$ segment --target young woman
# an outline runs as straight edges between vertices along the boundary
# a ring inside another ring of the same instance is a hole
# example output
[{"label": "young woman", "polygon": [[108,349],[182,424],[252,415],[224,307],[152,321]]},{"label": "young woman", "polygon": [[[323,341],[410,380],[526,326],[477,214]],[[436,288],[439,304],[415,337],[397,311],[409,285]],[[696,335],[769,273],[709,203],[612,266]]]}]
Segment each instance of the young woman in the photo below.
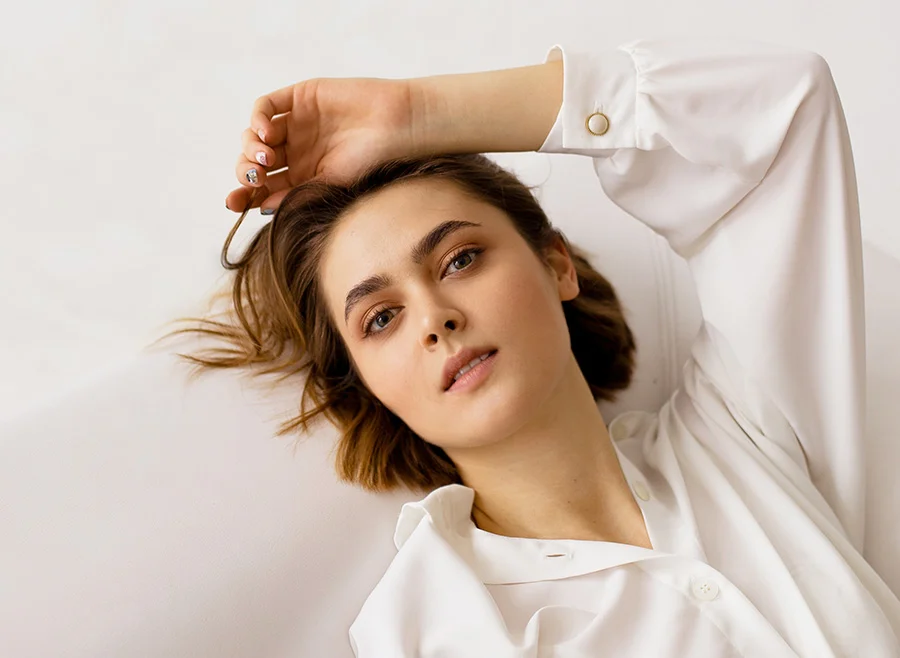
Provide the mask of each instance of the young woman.
[{"label": "young woman", "polygon": [[[760,42],[699,38],[642,40],[590,52],[553,46],[543,64],[499,71],[409,79],[312,79],[257,99],[236,169],[242,186],[227,196],[228,209],[276,211],[236,265],[222,261],[235,270],[232,323],[207,322],[201,330],[229,340],[229,349],[190,359],[205,367],[253,366],[260,372],[305,373],[301,414],[283,433],[324,415],[341,430],[337,464],[340,477],[376,492],[407,485],[428,495],[402,507],[394,538],[399,552],[350,628],[350,643],[358,657],[717,656],[900,656],[900,603],[862,557],[864,501],[864,314],[857,188],[847,125],[827,62],[815,53]],[[630,384],[635,345],[612,287],[548,222],[528,188],[479,153],[529,150],[590,156],[603,190],[616,204],[666,238],[692,268],[704,318],[677,391],[657,413],[624,413],[607,426],[596,405]]]}]

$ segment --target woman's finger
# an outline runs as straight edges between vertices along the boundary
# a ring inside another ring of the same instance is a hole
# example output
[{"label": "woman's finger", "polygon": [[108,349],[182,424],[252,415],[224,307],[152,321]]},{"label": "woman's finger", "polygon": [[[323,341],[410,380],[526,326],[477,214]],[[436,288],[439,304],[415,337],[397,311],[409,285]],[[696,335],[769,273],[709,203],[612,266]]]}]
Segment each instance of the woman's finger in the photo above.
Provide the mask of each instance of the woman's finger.
[{"label": "woman's finger", "polygon": [[292,84],[260,97],[255,101],[251,112],[250,123],[251,129],[258,134],[262,131],[261,140],[268,144],[276,145],[284,142],[286,129],[284,120],[278,121],[277,115],[283,115],[291,112],[293,106],[294,90],[295,85]]},{"label": "woman's finger", "polygon": [[[268,146],[275,147],[279,145],[284,144],[287,138],[287,122],[290,115],[280,115],[269,121],[265,140],[260,140],[257,130],[252,125],[242,133],[242,146],[246,147],[248,138],[252,135],[252,138],[260,141]],[[255,123],[259,124],[259,120]]]},{"label": "woman's finger", "polygon": [[[261,203],[269,196],[266,188],[250,188],[242,187],[231,191],[226,197],[225,204],[227,209],[237,213],[242,213],[246,210],[260,207]],[[253,196],[252,205],[247,209],[247,205],[251,200]],[[257,196],[253,197],[254,193]]]},{"label": "woman's finger", "polygon": [[288,188],[289,189],[283,189],[270,195],[264,199],[260,208],[260,211],[270,215],[271,213],[266,211],[273,211],[277,210],[285,196],[292,190]]},{"label": "woman's finger", "polygon": [[286,170],[267,177],[265,186],[255,187],[243,187],[233,190],[227,196],[225,201],[226,207],[234,212],[242,213],[254,192],[258,194],[250,208],[276,208],[291,187]]},{"label": "woman's finger", "polygon": [[[265,186],[270,176],[268,169],[274,169],[274,167],[267,167],[262,165],[256,160],[249,160],[243,152],[238,156],[235,170],[238,181],[243,185],[252,188],[259,188]],[[268,149],[268,153],[274,153],[273,149]]]},{"label": "woman's finger", "polygon": [[[261,142],[252,127],[244,130],[241,137],[243,148],[242,157],[239,157],[236,169],[236,176],[241,184],[253,187],[258,187],[264,184],[267,173],[262,167],[267,166],[269,170],[280,168],[286,165],[286,157],[284,153],[284,146],[287,129],[287,115],[274,118],[270,124],[270,130],[278,141],[272,141],[269,135],[266,136],[266,145]],[[280,161],[277,165],[261,165],[255,155],[261,151],[265,152],[267,156]],[[268,145],[273,143],[277,148]],[[252,169],[256,173],[249,173]]]},{"label": "woman's finger", "polygon": [[243,185],[253,188],[258,188],[266,185],[267,173],[264,167],[258,163],[248,161],[242,153],[238,159],[236,167],[236,175],[239,182]]},{"label": "woman's finger", "polygon": [[[269,196],[275,194],[283,190],[289,190],[292,186],[289,180],[288,174],[288,170],[284,170],[280,172],[268,175],[265,187],[267,188]],[[272,204],[267,203],[267,197],[261,197],[262,203],[265,207],[267,207]]]},{"label": "woman's finger", "polygon": [[283,144],[276,147],[269,146],[260,141],[257,135],[251,128],[246,128],[242,136],[243,148],[243,157],[250,162],[255,162],[265,167],[270,171],[284,167],[286,164],[285,148]]}]

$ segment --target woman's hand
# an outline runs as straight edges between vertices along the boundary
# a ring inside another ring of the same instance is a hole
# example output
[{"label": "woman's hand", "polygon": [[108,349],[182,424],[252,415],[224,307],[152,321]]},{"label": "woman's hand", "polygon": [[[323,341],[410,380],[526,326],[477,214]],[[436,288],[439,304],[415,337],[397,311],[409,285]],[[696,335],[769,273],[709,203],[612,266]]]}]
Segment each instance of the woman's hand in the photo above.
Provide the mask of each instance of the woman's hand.
[{"label": "woman's hand", "polygon": [[[242,134],[242,151],[236,166],[237,177],[242,186],[226,196],[226,208],[243,213],[252,195],[257,192],[251,207],[276,208],[291,189],[311,179],[327,178],[330,182],[349,181],[371,164],[390,158],[411,155],[416,151],[416,141],[420,128],[416,123],[415,93],[409,81],[373,78],[318,78],[296,83],[260,97],[254,104],[249,127]],[[249,182],[246,173],[252,169],[256,169],[257,183]],[[256,158],[258,153],[265,154],[264,165]]]},{"label": "woman's hand", "polygon": [[[449,74],[398,80],[374,78],[316,78],[288,86],[256,99],[251,117],[251,126],[242,134],[243,150],[235,170],[242,187],[230,192],[225,205],[236,212],[243,212],[255,191],[257,195],[250,206],[275,209],[291,189],[308,180],[326,178],[331,182],[348,182],[371,165],[390,158],[436,154],[531,151],[539,149],[553,125],[563,99],[563,62],[559,60],[537,65],[475,73]],[[256,169],[257,183],[253,183],[245,177],[249,170]],[[266,166],[255,159],[260,151],[266,155]],[[264,130],[264,140],[257,134]]]}]

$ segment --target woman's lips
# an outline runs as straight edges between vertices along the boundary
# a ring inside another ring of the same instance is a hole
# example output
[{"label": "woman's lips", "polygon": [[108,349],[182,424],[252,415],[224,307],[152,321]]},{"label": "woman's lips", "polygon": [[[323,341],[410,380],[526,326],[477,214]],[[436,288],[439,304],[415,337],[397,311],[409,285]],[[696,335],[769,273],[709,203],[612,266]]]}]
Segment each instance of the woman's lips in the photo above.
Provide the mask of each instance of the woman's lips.
[{"label": "woman's lips", "polygon": [[446,391],[448,393],[458,393],[473,390],[484,382],[489,376],[493,370],[497,356],[497,350],[493,350],[488,357],[469,370],[455,381]]}]

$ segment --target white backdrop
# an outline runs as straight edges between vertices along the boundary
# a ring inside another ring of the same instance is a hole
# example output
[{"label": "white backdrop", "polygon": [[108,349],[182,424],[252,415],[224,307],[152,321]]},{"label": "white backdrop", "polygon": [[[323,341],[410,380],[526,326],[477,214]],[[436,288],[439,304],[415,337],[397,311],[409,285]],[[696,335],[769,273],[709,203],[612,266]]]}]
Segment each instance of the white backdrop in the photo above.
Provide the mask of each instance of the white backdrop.
[{"label": "white backdrop", "polygon": [[[863,0],[856,3],[768,0],[742,4],[709,0],[616,3],[570,0],[536,3],[479,0],[433,3],[409,0],[237,3],[230,0],[211,2],[42,2],[4,5],[0,31],[0,178],[5,208],[0,213],[0,363],[0,443],[5,427],[24,427],[120,369],[174,317],[197,312],[207,293],[224,277],[218,260],[222,243],[237,216],[224,208],[224,197],[238,184],[233,170],[253,101],[260,95],[305,78],[333,76],[408,77],[539,64],[551,44],[564,43],[576,48],[611,48],[635,38],[670,35],[726,34],[783,43],[818,52],[828,61],[845,109],[855,157],[865,243],[871,433],[896,444],[892,411],[900,391],[900,359],[895,346],[900,330],[900,227],[894,203],[900,174],[900,46],[891,26],[900,25],[900,5],[894,0]],[[555,178],[551,196],[567,207],[597,208],[600,191],[586,161],[570,183]],[[547,156],[525,154],[507,159],[528,184],[547,179]],[[892,547],[881,546],[867,557],[895,590],[900,592],[900,574]],[[875,522],[895,525],[900,500],[871,499]],[[897,460],[874,459],[870,477],[885,482],[895,479]],[[254,212],[246,218],[231,253],[266,220]]]},{"label": "white backdrop", "polygon": [[[238,185],[233,169],[253,101],[260,95],[302,79],[323,76],[409,77],[540,64],[548,47],[559,40],[575,47],[612,47],[638,37],[719,33],[784,42],[818,52],[827,59],[844,105],[856,161],[864,240],[900,259],[900,226],[895,197],[900,181],[900,4],[894,0],[761,0],[741,3],[712,0],[601,2],[562,0],[523,3],[512,0],[458,0],[448,3],[395,0],[271,1],[261,4],[216,0],[98,1],[4,0],[0,36],[0,188],[4,205],[0,246],[0,381],[0,421],[33,411],[113,368],[145,344],[166,320],[191,310],[222,273],[217,256],[235,215],[223,207],[226,194]],[[263,219],[254,213],[240,232],[245,235]],[[595,190],[571,188],[589,204]]]}]

